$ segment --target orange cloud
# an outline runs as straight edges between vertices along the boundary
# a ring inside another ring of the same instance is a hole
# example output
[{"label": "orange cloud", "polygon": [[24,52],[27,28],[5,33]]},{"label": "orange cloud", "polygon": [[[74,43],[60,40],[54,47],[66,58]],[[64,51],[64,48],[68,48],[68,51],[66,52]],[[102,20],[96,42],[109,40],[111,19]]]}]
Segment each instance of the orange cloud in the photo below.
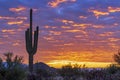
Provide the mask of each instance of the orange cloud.
[{"label": "orange cloud", "polygon": [[0,19],[11,20],[19,19],[26,20],[28,18],[26,17],[15,17],[17,18],[12,17],[0,16]]},{"label": "orange cloud", "polygon": [[98,35],[101,36],[111,36],[115,33],[113,32],[105,32],[103,33]]},{"label": "orange cloud", "polygon": [[102,25],[92,25],[93,29],[94,28],[100,29],[98,28],[104,28],[104,26]]},{"label": "orange cloud", "polygon": [[114,23],[114,26],[118,26],[119,24],[118,23]]},{"label": "orange cloud", "polygon": [[76,29],[72,30],[67,30],[64,32],[71,32],[74,33],[82,31],[80,30],[76,30],[78,29],[74,30]]},{"label": "orange cloud", "polygon": [[31,25],[30,24],[24,23],[23,25],[22,23],[22,28],[27,28]]},{"label": "orange cloud", "polygon": [[26,8],[22,6],[20,6],[16,8],[10,8],[9,10],[13,12],[18,12],[27,10],[26,9]]},{"label": "orange cloud", "polygon": [[69,29],[71,27],[67,26],[60,26],[64,29]]},{"label": "orange cloud", "polygon": [[2,31],[3,33],[7,33],[14,34],[15,32],[15,30],[11,29],[12,30],[4,29]]},{"label": "orange cloud", "polygon": [[82,38],[84,36],[80,35],[76,35],[75,38]]},{"label": "orange cloud", "polygon": [[51,27],[47,25],[43,27],[45,27],[47,29]]},{"label": "orange cloud", "polygon": [[101,40],[97,41],[89,41],[92,43],[100,43],[98,42],[102,43],[101,42],[105,43],[103,42],[107,43],[109,41],[105,40]]},{"label": "orange cloud", "polygon": [[[76,27],[80,27],[84,29],[85,28],[88,26],[92,25],[91,24],[85,23],[75,23],[75,22],[71,20],[67,20],[63,19],[65,20],[59,20],[59,21],[64,23],[67,24],[71,24],[71,26]],[[63,28],[71,28],[69,27],[64,27],[63,25]]]},{"label": "orange cloud", "polygon": [[10,36],[6,35],[3,35],[3,37],[8,38]]},{"label": "orange cloud", "polygon": [[12,17],[8,17],[0,16],[0,19],[15,19]]},{"label": "orange cloud", "polygon": [[108,7],[108,11],[111,12],[120,12],[120,8],[118,8]]},{"label": "orange cloud", "polygon": [[71,46],[75,44],[72,43],[68,43],[64,44],[64,46]]},{"label": "orange cloud", "polygon": [[72,30],[67,30],[64,32],[69,32],[73,33],[80,32],[84,34],[86,34],[86,32],[82,30],[74,29]]},{"label": "orange cloud", "polygon": [[119,49],[119,46],[117,44],[113,43],[107,43],[109,47],[110,47],[114,49]]},{"label": "orange cloud", "polygon": [[52,37],[42,37],[46,40],[54,40],[54,38]]},{"label": "orange cloud", "polygon": [[61,35],[61,32],[57,31],[50,31],[51,34],[56,35]]},{"label": "orange cloud", "polygon": [[27,20],[27,17],[19,17],[15,18],[18,19]]},{"label": "orange cloud", "polygon": [[68,1],[73,2],[77,1],[75,0],[56,0],[49,2],[48,5],[54,8],[58,6],[60,4]]},{"label": "orange cloud", "polygon": [[79,16],[80,19],[86,19],[88,17],[83,16]]},{"label": "orange cloud", "polygon": [[66,2],[66,0],[57,0],[50,2],[47,4],[54,8],[56,7],[61,3]]},{"label": "orange cloud", "polygon": [[120,12],[120,8],[119,7],[117,8],[112,7],[108,7],[108,11],[105,12],[97,10],[89,10],[89,11],[94,13],[94,14],[98,19],[100,16],[109,15],[111,13],[116,12]]},{"label": "orange cloud", "polygon": [[11,21],[7,23],[10,25],[16,25],[14,24],[20,25],[18,24],[23,24],[23,21]]},{"label": "orange cloud", "polygon": [[4,44],[4,42],[0,41],[0,44]]},{"label": "orange cloud", "polygon": [[75,22],[72,26],[76,27],[80,27],[84,29],[88,26],[92,25],[90,24],[85,24],[83,23],[79,24],[75,24]]},{"label": "orange cloud", "polygon": [[17,41],[16,43],[11,44],[14,46],[19,46],[20,45]]},{"label": "orange cloud", "polygon": [[88,11],[93,12],[96,17],[99,18],[100,16],[109,15],[109,12],[104,12],[97,10],[90,10]]},{"label": "orange cloud", "polygon": [[109,41],[114,42],[119,41],[120,39],[116,38],[108,38]]},{"label": "orange cloud", "polygon": [[70,20],[62,20],[60,21],[66,24],[73,24],[74,22]]}]

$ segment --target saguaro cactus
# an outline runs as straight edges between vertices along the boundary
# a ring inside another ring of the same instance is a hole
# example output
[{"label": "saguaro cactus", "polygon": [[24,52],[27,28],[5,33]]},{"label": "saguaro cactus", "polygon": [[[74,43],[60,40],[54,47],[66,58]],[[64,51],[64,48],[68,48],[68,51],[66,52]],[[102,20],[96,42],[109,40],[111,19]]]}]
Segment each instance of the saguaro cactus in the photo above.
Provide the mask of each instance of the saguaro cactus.
[{"label": "saguaro cactus", "polygon": [[30,9],[30,28],[28,28],[25,32],[25,37],[26,45],[26,49],[29,55],[29,72],[32,73],[33,71],[33,57],[37,50],[38,40],[39,27],[37,26],[35,31],[34,32],[34,41],[33,43],[32,36],[32,9]]}]

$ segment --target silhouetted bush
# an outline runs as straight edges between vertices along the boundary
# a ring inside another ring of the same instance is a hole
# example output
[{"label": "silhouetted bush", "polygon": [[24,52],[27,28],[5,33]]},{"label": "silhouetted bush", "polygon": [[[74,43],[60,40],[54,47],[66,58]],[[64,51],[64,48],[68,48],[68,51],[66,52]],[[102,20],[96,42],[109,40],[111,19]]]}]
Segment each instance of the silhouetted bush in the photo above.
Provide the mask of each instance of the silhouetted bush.
[{"label": "silhouetted bush", "polygon": [[109,74],[114,74],[118,72],[119,70],[120,72],[120,67],[116,66],[118,65],[112,64],[108,67],[107,66],[106,72]]},{"label": "silhouetted bush", "polygon": [[[69,64],[64,66],[60,69],[59,69],[58,73],[63,77],[64,77],[64,80],[69,80],[67,79],[71,80],[74,80],[79,77],[81,76],[85,76],[84,75],[85,65],[81,66],[81,65],[74,64],[74,65]],[[82,70],[83,68],[84,70]]]},{"label": "silhouetted bush", "polygon": [[4,55],[5,57],[5,61],[4,63],[1,57],[0,60],[0,80],[24,80],[26,75],[25,72],[25,70],[22,65],[23,59],[22,57],[16,56],[14,58],[13,53],[7,52],[9,53],[5,53]]},{"label": "silhouetted bush", "polygon": [[114,54],[114,61],[118,63],[119,65],[120,63],[120,52],[119,50],[117,54]]}]

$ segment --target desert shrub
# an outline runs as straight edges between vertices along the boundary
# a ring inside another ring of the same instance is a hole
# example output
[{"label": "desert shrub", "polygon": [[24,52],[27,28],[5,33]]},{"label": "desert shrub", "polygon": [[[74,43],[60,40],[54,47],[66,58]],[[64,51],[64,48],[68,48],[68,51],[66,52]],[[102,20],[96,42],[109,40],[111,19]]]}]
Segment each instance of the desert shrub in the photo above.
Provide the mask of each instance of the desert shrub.
[{"label": "desert shrub", "polygon": [[44,77],[49,77],[53,75],[47,70],[39,69],[38,69],[36,71],[37,76],[38,75]]},{"label": "desert shrub", "polygon": [[71,63],[67,64],[69,65],[62,66],[62,68],[58,70],[58,72],[63,78],[64,76],[64,80],[69,80],[67,79],[72,80],[74,80],[78,78],[79,77],[84,75],[84,70],[81,69],[85,68],[85,65],[81,66],[83,65],[76,65],[78,64],[71,65]]},{"label": "desert shrub", "polygon": [[[55,74],[50,71],[46,69],[41,69],[39,68],[35,70],[36,76],[36,80],[45,80],[43,79],[48,80],[46,79],[54,76],[54,75]],[[50,80],[50,79],[49,78],[49,80]]]},{"label": "desert shrub", "polygon": [[69,65],[62,66],[62,68],[58,71],[60,75],[64,77],[68,76],[69,77],[73,75],[73,71],[72,66],[71,64],[67,64]]},{"label": "desert shrub", "polygon": [[117,66],[113,64],[111,65],[106,68],[97,70],[98,69],[94,69],[86,72],[85,74],[86,74],[85,78],[88,80],[120,80],[120,68]]},{"label": "desert shrub", "polygon": [[5,58],[5,62],[4,63],[1,57],[0,60],[0,80],[24,80],[26,75],[25,71],[27,71],[23,68],[22,64],[23,60],[23,58],[16,55],[14,58],[13,53],[8,52],[10,53],[6,53],[4,54]]},{"label": "desert shrub", "polygon": [[112,64],[110,66],[106,68],[106,72],[110,74],[114,74],[119,71],[120,71],[120,67],[116,66],[118,65]]},{"label": "desert shrub", "polygon": [[86,75],[85,76],[86,79],[89,80],[103,80],[105,79],[100,79],[105,77],[105,72],[102,70],[92,69],[94,70],[87,71]]},{"label": "desert shrub", "polygon": [[114,61],[118,63],[119,65],[120,63],[120,52],[119,50],[117,54],[114,54]]},{"label": "desert shrub", "polygon": [[112,80],[120,80],[120,71],[115,72],[117,73],[111,75]]}]

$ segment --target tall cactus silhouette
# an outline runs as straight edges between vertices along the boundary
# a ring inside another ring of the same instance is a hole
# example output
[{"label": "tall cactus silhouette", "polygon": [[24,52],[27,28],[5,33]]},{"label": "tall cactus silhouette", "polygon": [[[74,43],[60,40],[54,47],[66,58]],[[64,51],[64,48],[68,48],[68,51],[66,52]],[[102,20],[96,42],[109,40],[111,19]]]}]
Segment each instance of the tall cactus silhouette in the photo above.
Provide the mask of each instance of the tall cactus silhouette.
[{"label": "tall cactus silhouette", "polygon": [[32,73],[33,71],[33,57],[37,50],[38,40],[39,27],[37,26],[35,31],[34,32],[34,41],[33,43],[32,36],[32,9],[30,9],[30,28],[28,28],[25,32],[25,37],[26,45],[26,49],[29,55],[29,72]]}]

